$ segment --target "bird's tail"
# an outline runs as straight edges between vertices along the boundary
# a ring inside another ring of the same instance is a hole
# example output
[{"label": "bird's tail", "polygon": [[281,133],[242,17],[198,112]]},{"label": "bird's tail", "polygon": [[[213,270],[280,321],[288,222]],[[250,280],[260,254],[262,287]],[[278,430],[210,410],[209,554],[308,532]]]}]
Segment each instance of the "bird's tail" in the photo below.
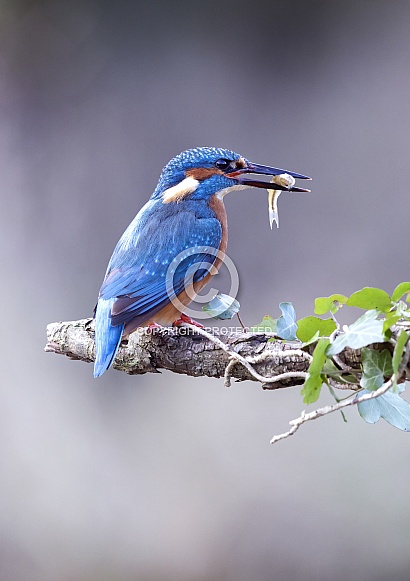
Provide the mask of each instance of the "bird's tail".
[{"label": "bird's tail", "polygon": [[111,326],[111,308],[115,299],[106,300],[99,298],[95,316],[95,333],[96,355],[94,367],[94,377],[96,378],[102,375],[111,365],[117,352],[125,325]]}]

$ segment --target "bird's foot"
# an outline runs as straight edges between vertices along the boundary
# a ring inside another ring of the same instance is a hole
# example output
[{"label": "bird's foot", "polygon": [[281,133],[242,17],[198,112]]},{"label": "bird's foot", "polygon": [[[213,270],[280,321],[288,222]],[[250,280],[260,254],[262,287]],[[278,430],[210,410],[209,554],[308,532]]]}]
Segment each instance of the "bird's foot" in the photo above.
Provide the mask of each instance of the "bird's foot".
[{"label": "bird's foot", "polygon": [[149,330],[158,329],[162,329],[162,326],[157,323],[155,321],[151,323],[147,326],[148,331]]},{"label": "bird's foot", "polygon": [[202,329],[204,328],[204,325],[196,321],[183,313],[182,312],[180,316],[177,320],[173,322],[173,326],[176,327],[182,326],[185,323],[195,326]]}]

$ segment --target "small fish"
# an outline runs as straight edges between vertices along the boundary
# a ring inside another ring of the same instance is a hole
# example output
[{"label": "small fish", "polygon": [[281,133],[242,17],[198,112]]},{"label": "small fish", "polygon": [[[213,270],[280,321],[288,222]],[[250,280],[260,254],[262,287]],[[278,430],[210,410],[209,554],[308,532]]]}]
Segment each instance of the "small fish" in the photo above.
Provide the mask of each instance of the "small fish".
[{"label": "small fish", "polygon": [[[279,219],[277,202],[280,195],[283,190],[275,190],[273,189],[268,191],[269,218],[271,230],[273,226],[274,221],[279,229]],[[291,175],[284,173],[272,177],[271,182],[272,183],[287,187],[293,187],[295,183],[295,179]]]}]

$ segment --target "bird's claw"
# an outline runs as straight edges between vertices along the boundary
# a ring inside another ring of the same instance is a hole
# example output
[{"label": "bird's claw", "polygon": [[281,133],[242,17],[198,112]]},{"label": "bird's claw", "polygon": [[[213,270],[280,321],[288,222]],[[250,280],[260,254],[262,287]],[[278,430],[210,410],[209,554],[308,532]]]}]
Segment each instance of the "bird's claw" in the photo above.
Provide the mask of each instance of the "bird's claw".
[{"label": "bird's claw", "polygon": [[204,328],[204,325],[196,321],[183,313],[181,313],[180,317],[175,321],[173,322],[173,326],[176,327],[183,326],[184,322],[202,329]]},{"label": "bird's claw", "polygon": [[154,321],[148,325],[147,328],[149,330],[157,329],[161,329],[163,327]]}]

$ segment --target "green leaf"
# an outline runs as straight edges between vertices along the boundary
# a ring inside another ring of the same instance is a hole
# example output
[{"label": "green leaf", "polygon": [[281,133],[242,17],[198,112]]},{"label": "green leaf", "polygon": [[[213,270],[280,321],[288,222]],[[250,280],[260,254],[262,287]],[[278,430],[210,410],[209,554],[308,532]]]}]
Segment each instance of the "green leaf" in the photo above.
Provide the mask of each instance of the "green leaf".
[{"label": "green leaf", "polygon": [[308,369],[308,373],[313,374],[321,374],[322,372],[323,366],[326,360],[326,356],[325,353],[326,349],[330,342],[328,339],[320,339],[315,349],[313,354],[313,358]]},{"label": "green leaf", "polygon": [[349,298],[346,303],[347,306],[352,306],[362,308],[367,310],[370,309],[378,309],[379,311],[386,312],[392,307],[391,299],[385,291],[381,289],[370,287],[366,287],[352,294]]},{"label": "green leaf", "polygon": [[374,391],[381,387],[385,381],[385,378],[390,378],[393,373],[392,362],[392,357],[389,351],[386,349],[381,352],[372,349],[362,348],[362,357],[363,373],[360,382],[360,386],[370,391]]},{"label": "green leaf", "polygon": [[250,332],[258,333],[269,333],[271,332],[276,333],[277,331],[277,319],[273,319],[271,316],[265,315],[263,319],[259,324],[254,326],[249,329]]},{"label": "green leaf", "polygon": [[281,310],[282,314],[277,321],[277,332],[278,336],[282,339],[291,341],[296,339],[296,332],[298,327],[296,323],[296,313],[292,303],[288,302],[281,302],[279,306]]},{"label": "green leaf", "polygon": [[349,384],[347,383],[358,385],[357,377],[353,375],[345,373],[338,368],[336,366],[331,359],[327,358],[322,369],[322,373],[326,378],[330,377],[341,383]]},{"label": "green leaf", "polygon": [[315,299],[315,306],[314,310],[315,314],[324,314],[329,311],[333,313],[337,312],[341,305],[345,304],[347,300],[347,296],[340,294],[334,294],[328,297],[320,297]]},{"label": "green leaf", "polygon": [[410,282],[403,282],[398,285],[395,289],[393,293],[391,298],[393,302],[397,302],[405,293],[409,293],[410,291]]},{"label": "green leaf", "polygon": [[231,319],[240,309],[240,305],[238,301],[228,295],[221,293],[219,293],[208,303],[203,306],[202,310],[214,318],[222,320]]},{"label": "green leaf", "polygon": [[303,398],[304,403],[309,404],[316,402],[319,397],[323,383],[324,383],[323,378],[320,374],[318,375],[309,375],[304,384],[301,394]]},{"label": "green leaf", "polygon": [[330,336],[336,328],[336,324],[332,318],[325,319],[321,319],[313,316],[309,316],[298,320],[298,326],[297,337],[303,342],[310,341],[317,333],[321,336]]},{"label": "green leaf", "polygon": [[[404,431],[410,431],[410,404],[398,395],[405,389],[402,385],[397,387],[397,391],[395,394],[390,390],[384,394],[378,397],[358,404],[358,410],[361,417],[368,423],[376,423],[381,417],[393,426]],[[367,390],[363,390],[360,394],[372,393]]]},{"label": "green leaf", "polygon": [[383,324],[383,331],[384,333],[394,325],[400,320],[401,316],[397,314],[398,313],[394,310],[393,312],[387,313]]},{"label": "green leaf", "polygon": [[399,335],[398,335],[396,344],[394,349],[393,356],[392,366],[393,368],[393,372],[397,375],[402,360],[404,347],[406,343],[408,338],[408,334],[402,329]]},{"label": "green leaf", "polygon": [[305,347],[309,345],[317,342],[320,337],[320,336],[319,332],[316,332],[310,339],[303,344]]},{"label": "green leaf", "polygon": [[325,351],[330,343],[329,339],[320,339],[313,353],[313,359],[310,364],[308,371],[308,376],[303,386],[301,393],[304,403],[308,404],[313,403],[318,399],[323,382],[322,370],[326,359]]},{"label": "green leaf", "polygon": [[348,327],[344,333],[338,336],[328,349],[327,354],[330,357],[339,353],[346,347],[350,347],[354,349],[358,349],[366,346],[372,343],[384,342],[383,325],[383,321],[377,319],[379,312],[376,310],[369,310],[354,323]]}]

